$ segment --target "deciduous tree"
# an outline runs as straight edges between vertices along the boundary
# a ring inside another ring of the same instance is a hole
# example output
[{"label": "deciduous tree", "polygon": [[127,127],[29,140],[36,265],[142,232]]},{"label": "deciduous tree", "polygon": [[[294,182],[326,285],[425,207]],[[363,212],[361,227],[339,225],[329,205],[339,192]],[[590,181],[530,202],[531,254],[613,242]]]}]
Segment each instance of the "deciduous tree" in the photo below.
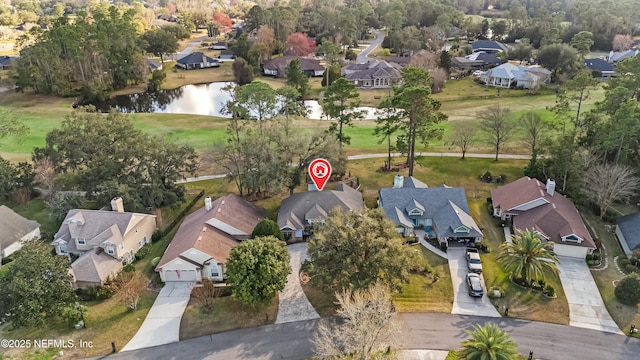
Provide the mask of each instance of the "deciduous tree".
[{"label": "deciduous tree", "polygon": [[384,284],[394,289],[399,289],[401,285],[408,282],[409,271],[416,261],[415,254],[411,248],[404,246],[401,236],[395,231],[395,226],[392,221],[386,218],[382,209],[370,209],[353,212],[346,212],[336,207],[327,218],[323,226],[316,231],[309,241],[308,249],[311,260],[309,274],[321,287],[338,291],[349,289],[365,289],[377,282]]},{"label": "deciduous tree", "polygon": [[170,54],[175,53],[178,49],[178,40],[175,34],[171,31],[164,30],[164,28],[147,30],[142,36],[144,43],[143,49],[148,52],[160,57],[163,63],[164,56]]},{"label": "deciduous tree", "polygon": [[0,307],[3,311],[3,316],[16,328],[28,326],[32,327],[42,325],[46,322],[59,316],[64,308],[73,302],[76,298],[72,285],[72,278],[68,271],[69,267],[67,257],[53,255],[48,244],[37,239],[26,241],[20,251],[15,254],[15,258],[12,264],[0,278]]},{"label": "deciduous tree", "polygon": [[542,47],[538,52],[537,59],[540,64],[553,72],[554,78],[559,74],[569,74],[577,69],[578,51],[569,45],[563,44],[552,44]]},{"label": "deciduous tree", "polygon": [[612,43],[612,47],[614,51],[624,51],[629,50],[633,47],[634,43],[634,38],[630,35],[626,35],[618,34],[614,36]]},{"label": "deciduous tree", "polygon": [[29,128],[22,122],[17,114],[8,108],[0,106],[0,141],[7,138],[12,137],[19,141],[29,132]]},{"label": "deciduous tree", "polygon": [[269,303],[276,293],[284,289],[288,276],[291,272],[290,257],[284,242],[272,236],[267,236],[245,241],[238,246],[232,249],[227,264],[227,282],[231,287],[233,295],[241,301],[247,304]]},{"label": "deciduous tree", "polygon": [[249,65],[245,59],[241,57],[237,57],[234,61],[232,67],[233,72],[235,81],[238,85],[243,85],[251,83],[254,78],[253,68]]},{"label": "deciduous tree", "polygon": [[492,106],[481,112],[477,115],[480,119],[480,129],[485,132],[495,151],[495,159],[497,162],[500,151],[504,145],[512,136],[516,127],[515,123],[511,117],[511,113],[508,108],[504,108],[499,105]]},{"label": "deciduous tree", "polygon": [[292,54],[298,56],[306,56],[310,54],[315,52],[316,47],[315,42],[311,39],[305,34],[300,32],[295,32],[288,36],[285,45],[285,49]]},{"label": "deciduous tree", "polygon": [[337,316],[345,320],[339,323],[335,321],[327,321],[321,322],[312,340],[315,354],[322,358],[332,358],[371,359],[377,353],[391,345],[393,337],[399,328],[391,296],[392,292],[389,288],[379,283],[375,283],[367,288],[353,291],[349,289],[336,293],[336,302],[340,307],[337,311]]},{"label": "deciduous tree", "polygon": [[588,54],[590,50],[594,43],[593,37],[593,33],[586,31],[581,31],[573,36],[569,44],[576,49],[583,58],[587,54]]},{"label": "deciduous tree", "polygon": [[323,112],[329,119],[337,121],[330,125],[329,132],[336,134],[340,146],[350,143],[350,137],[343,133],[343,126],[353,126],[353,120],[358,120],[364,118],[364,112],[355,110],[359,105],[359,94],[354,84],[344,78],[339,78],[331,84],[325,93],[322,103]]},{"label": "deciduous tree", "polygon": [[253,239],[260,237],[272,236],[280,240],[284,240],[284,237],[277,223],[272,220],[268,219],[264,219],[258,223],[255,227],[252,232],[251,237]]},{"label": "deciduous tree", "polygon": [[588,169],[584,176],[582,191],[586,198],[599,207],[601,219],[606,213],[609,207],[615,202],[625,202],[632,198],[640,187],[640,181],[635,175],[634,171],[627,166],[616,164],[599,164]]},{"label": "deciduous tree", "polygon": [[391,153],[393,148],[392,141],[393,134],[399,130],[400,126],[399,111],[393,107],[389,100],[385,99],[380,105],[376,113],[377,116],[376,121],[376,126],[372,135],[382,138],[377,142],[379,144],[387,140],[388,155],[387,160],[385,163],[385,168],[390,170],[392,159]]},{"label": "deciduous tree", "polygon": [[131,311],[136,311],[139,300],[141,296],[147,289],[148,279],[139,271],[128,272],[122,271],[116,279],[116,282],[118,290],[118,296]]},{"label": "deciduous tree", "polygon": [[278,104],[277,93],[268,84],[260,81],[252,81],[251,83],[241,86],[239,90],[238,99],[242,107],[246,108],[246,114],[248,114],[249,118],[258,120],[259,122],[270,119],[278,114],[277,102]]},{"label": "deciduous tree", "polygon": [[523,131],[524,134],[522,142],[529,148],[531,154],[537,153],[541,142],[545,135],[548,125],[540,116],[537,112],[529,111],[524,113],[520,116],[518,121],[520,127]]},{"label": "deciduous tree", "polygon": [[466,152],[469,150],[472,145],[478,130],[477,126],[473,123],[469,122],[458,122],[453,124],[454,131],[452,135],[452,144],[459,148],[462,153],[462,159],[465,159]]}]

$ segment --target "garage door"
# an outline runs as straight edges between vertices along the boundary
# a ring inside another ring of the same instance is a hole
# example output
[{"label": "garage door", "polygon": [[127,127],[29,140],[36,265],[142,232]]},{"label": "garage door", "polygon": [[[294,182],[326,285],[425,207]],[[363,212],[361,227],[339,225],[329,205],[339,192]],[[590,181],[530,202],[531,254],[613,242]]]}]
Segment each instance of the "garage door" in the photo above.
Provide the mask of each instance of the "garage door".
[{"label": "garage door", "polygon": [[172,281],[197,281],[197,275],[196,270],[163,270],[164,274],[165,282]]},{"label": "garage door", "polygon": [[579,246],[564,245],[560,244],[554,244],[554,252],[559,256],[564,256],[576,258],[580,258],[584,259],[586,256],[588,248]]}]

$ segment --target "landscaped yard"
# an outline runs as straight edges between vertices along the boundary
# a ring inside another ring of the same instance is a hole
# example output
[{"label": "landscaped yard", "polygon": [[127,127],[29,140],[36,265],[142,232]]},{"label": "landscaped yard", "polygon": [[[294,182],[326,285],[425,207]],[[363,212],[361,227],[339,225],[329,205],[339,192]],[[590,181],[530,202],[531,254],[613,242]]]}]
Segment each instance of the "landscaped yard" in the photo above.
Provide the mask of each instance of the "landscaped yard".
[{"label": "landscaped yard", "polygon": [[277,295],[269,305],[262,305],[252,306],[243,304],[233,296],[226,296],[215,299],[210,311],[208,312],[192,298],[182,318],[180,325],[180,340],[184,340],[201,336],[244,328],[255,327],[274,323],[278,310],[278,300]]}]

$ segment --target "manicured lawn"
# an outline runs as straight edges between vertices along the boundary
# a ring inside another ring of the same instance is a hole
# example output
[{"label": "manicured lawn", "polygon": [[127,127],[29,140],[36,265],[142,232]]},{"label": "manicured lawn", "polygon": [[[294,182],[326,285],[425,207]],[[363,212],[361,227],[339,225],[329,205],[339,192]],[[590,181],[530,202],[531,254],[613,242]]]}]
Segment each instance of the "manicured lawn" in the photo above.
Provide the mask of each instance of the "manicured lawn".
[{"label": "manicured lawn", "polygon": [[201,336],[239,329],[246,328],[255,327],[269,324],[273,324],[277,316],[278,308],[278,300],[276,296],[269,305],[262,305],[252,306],[243,304],[233,296],[215,298],[211,311],[208,312],[202,307],[192,298],[182,318],[180,325],[180,340],[184,340]]},{"label": "manicured lawn", "polygon": [[334,293],[322,290],[318,287],[314,286],[313,279],[307,283],[302,285],[303,290],[307,298],[314,308],[318,314],[322,317],[330,317],[336,315],[336,311],[338,310],[338,305],[336,304],[336,300]]},{"label": "manicured lawn", "polygon": [[472,215],[484,233],[484,242],[489,248],[489,253],[482,254],[483,272],[487,288],[497,287],[505,292],[505,298],[492,299],[492,303],[503,313],[505,305],[509,307],[509,317],[569,325],[569,307],[559,278],[551,275],[546,275],[546,282],[555,288],[557,297],[553,299],[547,297],[541,292],[522,288],[514,284],[509,278],[509,274],[503,270],[496,260],[500,244],[504,242],[504,235],[503,230],[489,213],[484,199],[472,199],[469,204]]},{"label": "manicured lawn", "polygon": [[620,259],[626,258],[616,241],[614,233],[608,232],[603,223],[598,217],[587,211],[582,211],[582,214],[586,219],[589,225],[595,230],[597,240],[600,240],[607,250],[609,265],[606,270],[598,271],[591,271],[592,276],[596,282],[602,298],[609,313],[613,319],[623,331],[627,331],[631,324],[636,324],[640,323],[640,312],[637,306],[631,306],[620,303],[614,295],[614,290],[613,281],[621,280],[625,275],[621,274],[616,268],[614,264],[614,259],[617,255]]},{"label": "manicured lawn", "polygon": [[[413,245],[419,248],[422,255],[428,267],[432,272],[432,276],[427,276],[420,274],[412,274],[410,277],[410,282],[404,286],[401,292],[394,294],[393,300],[398,312],[440,312],[447,313],[451,312],[453,300],[453,287],[448,266],[448,261],[434,254],[421,245]],[[434,283],[434,276],[436,280]]]},{"label": "manicured lawn", "polygon": [[52,236],[58,231],[61,221],[50,215],[50,211],[42,198],[36,198],[28,202],[26,206],[13,204],[6,201],[0,201],[0,205],[4,204],[11,208],[15,212],[28,219],[36,221],[41,225],[40,231],[43,236],[46,234]]}]

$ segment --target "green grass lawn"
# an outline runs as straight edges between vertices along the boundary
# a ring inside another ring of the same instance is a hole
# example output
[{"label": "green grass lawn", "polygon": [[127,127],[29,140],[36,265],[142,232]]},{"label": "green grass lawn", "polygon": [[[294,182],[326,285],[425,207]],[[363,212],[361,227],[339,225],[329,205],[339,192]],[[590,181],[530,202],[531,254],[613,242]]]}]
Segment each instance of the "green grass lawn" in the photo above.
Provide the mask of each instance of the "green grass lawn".
[{"label": "green grass lawn", "polygon": [[414,245],[419,248],[427,266],[432,272],[430,276],[419,274],[414,274],[410,275],[410,282],[403,286],[402,290],[393,296],[393,300],[398,312],[440,312],[447,313],[451,312],[453,300],[453,286],[447,260],[440,257],[425,248],[421,245]]},{"label": "green grass lawn", "polygon": [[233,296],[226,296],[215,299],[210,311],[208,312],[192,298],[187,307],[180,324],[180,340],[184,340],[201,336],[245,328],[255,327],[269,324],[273,324],[277,316],[278,308],[278,300],[277,295],[270,304],[253,306],[243,304]]}]

